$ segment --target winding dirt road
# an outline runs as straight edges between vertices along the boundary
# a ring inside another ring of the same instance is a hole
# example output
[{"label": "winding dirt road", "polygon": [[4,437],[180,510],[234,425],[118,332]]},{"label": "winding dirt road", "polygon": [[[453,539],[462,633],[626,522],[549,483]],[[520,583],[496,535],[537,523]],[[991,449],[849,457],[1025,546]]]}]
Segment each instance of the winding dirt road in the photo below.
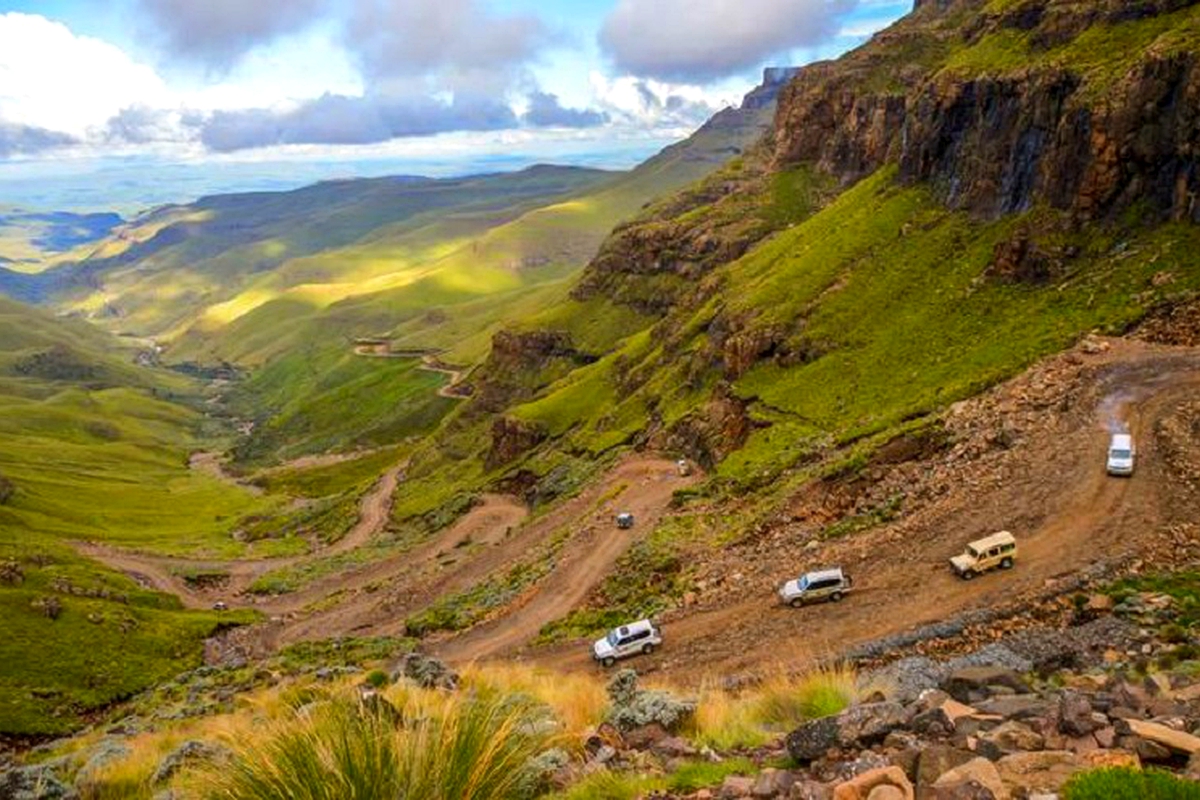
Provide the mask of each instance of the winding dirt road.
[{"label": "winding dirt road", "polygon": [[[994,607],[1040,593],[1089,567],[1137,558],[1156,543],[1168,525],[1200,516],[1186,504],[1162,461],[1154,432],[1156,423],[1182,402],[1200,397],[1200,352],[1118,341],[1098,363],[1100,378],[1073,400],[1073,410],[1061,417],[1048,408],[1044,427],[992,462],[962,468],[960,490],[915,509],[903,521],[825,545],[815,557],[805,551],[807,536],[766,555],[731,554],[728,570],[746,571],[738,590],[716,605],[670,614],[663,621],[666,644],[654,658],[638,660],[637,669],[656,671],[688,685],[733,674],[791,667],[836,655],[849,647],[946,619],[972,609]],[[793,609],[779,605],[773,592],[776,583],[805,570],[833,564],[843,565],[856,579],[856,591],[841,603]],[[1017,569],[963,582],[947,568],[947,560],[973,538],[1005,528],[1017,534],[1020,548]],[[1139,471],[1130,479],[1110,478],[1104,471],[1105,454],[1113,422],[1127,424],[1139,445]],[[585,640],[533,653],[535,662],[558,669],[592,669]],[[984,480],[984,470],[1004,478],[995,486]]]},{"label": "winding dirt road", "polygon": [[[609,493],[589,519],[578,520],[582,527],[575,532],[551,574],[535,586],[531,594],[497,618],[436,646],[433,651],[441,657],[454,662],[466,662],[508,654],[533,639],[545,625],[564,616],[579,606],[604,579],[621,556],[634,544],[654,529],[667,511],[674,492],[697,482],[701,477],[695,473],[681,478],[675,463],[661,460],[640,460],[628,463],[616,471],[619,480],[629,482],[618,493]],[[632,530],[618,530],[612,522],[616,513],[633,513],[636,521]]]},{"label": "winding dirt road", "polygon": [[[1062,356],[1062,369],[1032,371],[950,412],[966,419],[1011,419],[1019,432],[1015,443],[963,456],[956,447],[907,465],[897,479],[912,499],[899,521],[812,547],[812,532],[786,523],[766,537],[715,554],[724,592],[664,617],[665,647],[636,665],[684,684],[828,657],[853,646],[976,609],[993,607],[1036,595],[1100,563],[1118,563],[1142,556],[1169,524],[1200,517],[1200,504],[1186,499],[1160,451],[1161,421],[1200,393],[1200,351],[1114,339],[1104,354]],[[259,608],[277,618],[263,642],[267,650],[293,641],[342,635],[401,634],[408,616],[510,570],[559,540],[551,572],[514,601],[471,630],[428,642],[435,654],[457,663],[496,658],[521,658],[562,670],[592,669],[585,640],[549,648],[528,648],[542,627],[584,604],[622,555],[668,514],[673,493],[702,477],[680,478],[673,460],[631,455],[572,498],[531,519],[525,505],[511,496],[487,495],[466,516],[425,543],[404,552],[314,581],[297,593],[264,600],[236,597],[258,574],[357,549],[370,543],[387,522],[394,493],[403,490],[401,465],[388,472],[363,499],[360,521],[341,542],[309,557],[223,564],[155,558],[84,545],[80,551],[137,577],[150,587],[178,594],[189,607],[208,607],[216,595],[187,586],[172,570],[181,567],[225,568],[232,577],[220,591],[236,603]],[[856,579],[855,592],[841,603],[790,610],[774,600],[775,584],[806,569],[835,564],[845,567]],[[954,577],[945,564],[967,541],[1000,529],[1013,530],[1021,544],[1017,568],[966,582]],[[1131,479],[1110,479],[1103,468],[1108,436],[1119,426],[1128,426],[1139,444],[1139,472]],[[632,531],[617,531],[611,519],[619,510],[635,513],[639,522]],[[1200,441],[1171,442],[1198,452]]]},{"label": "winding dirt road", "polygon": [[358,343],[354,348],[354,354],[364,358],[420,360],[419,370],[449,377],[448,382],[437,390],[437,395],[446,399],[459,400],[469,399],[470,391],[464,392],[463,385],[470,370],[448,365],[441,361],[436,352],[422,351],[392,351],[390,342],[383,340]]},{"label": "winding dirt road", "polygon": [[[362,498],[358,521],[341,539],[306,556],[230,561],[162,557],[132,552],[91,542],[76,543],[76,549],[83,555],[98,561],[112,569],[126,573],[147,588],[179,596],[185,607],[196,609],[210,608],[218,599],[231,607],[255,607],[272,613],[289,612],[292,603],[303,603],[308,596],[298,593],[277,604],[244,597],[245,593],[254,580],[268,572],[350,552],[367,544],[387,525],[395,492],[406,465],[399,464],[387,471]],[[227,573],[228,577],[220,586],[203,589],[191,586],[180,573],[188,571],[210,571]]]}]

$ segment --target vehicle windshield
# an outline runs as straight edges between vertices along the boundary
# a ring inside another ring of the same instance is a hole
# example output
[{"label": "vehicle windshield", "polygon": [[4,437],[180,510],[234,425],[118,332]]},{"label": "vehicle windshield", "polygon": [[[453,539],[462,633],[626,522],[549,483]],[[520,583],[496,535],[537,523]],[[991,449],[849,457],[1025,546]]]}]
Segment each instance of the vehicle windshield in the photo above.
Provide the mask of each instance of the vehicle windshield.
[{"label": "vehicle windshield", "polygon": [[1115,459],[1129,459],[1132,455],[1130,450],[1122,449],[1115,449],[1111,451],[1111,457]]},{"label": "vehicle windshield", "polygon": [[798,581],[798,589],[803,590],[807,589],[809,581],[807,575],[800,577]]},{"label": "vehicle windshield", "polygon": [[618,634],[616,630],[613,630],[608,633],[606,639],[609,645],[615,647],[618,641]]},{"label": "vehicle windshield", "polygon": [[972,558],[979,558],[980,554],[974,547],[969,545],[966,549],[966,554]]}]

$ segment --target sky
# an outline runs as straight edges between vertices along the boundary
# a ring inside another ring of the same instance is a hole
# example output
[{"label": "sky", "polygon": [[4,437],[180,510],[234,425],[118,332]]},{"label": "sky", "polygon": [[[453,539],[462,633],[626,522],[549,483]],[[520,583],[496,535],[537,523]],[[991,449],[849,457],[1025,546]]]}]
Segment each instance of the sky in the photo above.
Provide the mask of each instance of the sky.
[{"label": "sky", "polygon": [[688,133],[757,84],[763,66],[798,65],[844,53],[910,10],[911,0],[79,0],[0,0],[0,193],[30,177],[120,171],[120,164],[167,164],[220,174],[264,169],[264,165],[337,164],[343,172],[357,173],[369,165],[412,166],[410,173],[464,172],[491,158],[519,152],[525,159],[624,167]]}]

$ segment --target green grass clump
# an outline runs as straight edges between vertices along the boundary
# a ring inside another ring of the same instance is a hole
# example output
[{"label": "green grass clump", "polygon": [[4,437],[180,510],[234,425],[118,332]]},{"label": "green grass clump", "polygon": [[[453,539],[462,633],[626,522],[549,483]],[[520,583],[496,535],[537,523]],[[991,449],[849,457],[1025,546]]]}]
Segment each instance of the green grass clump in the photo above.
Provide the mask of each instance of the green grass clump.
[{"label": "green grass clump", "polygon": [[591,775],[572,785],[568,790],[551,796],[552,800],[637,800],[656,790],[661,790],[664,786],[664,781],[660,778],[634,774],[603,771]]},{"label": "green grass clump", "polygon": [[343,538],[358,521],[362,495],[368,486],[359,488],[345,491],[338,495],[307,501],[299,507],[273,514],[250,517],[242,521],[241,530],[243,540],[251,542],[270,540],[299,543],[312,537],[327,545],[332,544]]},{"label": "green grass clump", "polygon": [[305,498],[323,498],[338,494],[373,483],[383,473],[401,461],[407,449],[403,447],[386,447],[339,463],[307,468],[287,468],[271,471],[254,479],[254,483],[273,493],[282,493]]},{"label": "green grass clump", "polygon": [[1083,773],[1072,778],[1063,789],[1063,800],[1200,800],[1200,783],[1183,779],[1164,772],[1153,770],[1144,771],[1127,768],[1114,768]]},{"label": "green grass clump", "polygon": [[1200,625],[1200,572],[1188,570],[1170,574],[1123,579],[1110,586],[1106,591],[1119,602],[1135,594],[1142,593],[1165,594],[1173,599],[1172,613],[1175,627],[1183,631],[1190,631]]},{"label": "green grass clump", "polygon": [[206,796],[212,800],[389,800],[420,797],[424,800],[520,800],[533,796],[539,779],[529,763],[545,746],[545,737],[537,732],[542,714],[530,705],[500,696],[461,699],[436,710],[431,716],[414,716],[403,704],[397,709],[399,719],[409,719],[402,727],[394,716],[348,700],[329,701],[269,732],[242,743],[232,763],[213,775]]},{"label": "green grass clump", "polygon": [[693,792],[703,789],[718,786],[728,777],[737,775],[744,776],[755,774],[758,770],[755,764],[746,758],[732,758],[717,762],[688,762],[671,773],[666,782],[669,790],[679,792]]}]

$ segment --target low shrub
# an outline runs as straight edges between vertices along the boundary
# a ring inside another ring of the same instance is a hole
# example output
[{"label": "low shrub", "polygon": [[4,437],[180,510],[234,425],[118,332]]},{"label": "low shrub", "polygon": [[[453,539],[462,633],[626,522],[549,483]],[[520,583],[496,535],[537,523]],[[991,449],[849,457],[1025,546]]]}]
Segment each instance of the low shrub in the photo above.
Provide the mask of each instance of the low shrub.
[{"label": "low shrub", "polygon": [[764,685],[757,699],[756,717],[764,724],[778,730],[790,729],[805,721],[831,716],[841,713],[858,699],[859,690],[857,672],[852,668],[841,665],[817,669],[798,678],[786,677],[770,681]]},{"label": "low shrub", "polygon": [[690,762],[683,765],[670,775],[667,781],[667,789],[677,792],[692,792],[720,785],[726,777],[737,775],[754,775],[757,771],[756,765],[747,758],[735,758],[719,762]]},{"label": "low shrub", "polygon": [[418,702],[419,709],[401,708],[399,717],[417,721],[399,728],[394,715],[374,713],[359,703],[343,698],[332,700],[238,743],[231,763],[210,774],[206,797],[212,800],[388,800],[411,797],[426,800],[522,800],[536,793],[538,779],[530,765],[547,744],[540,722],[545,716],[531,705],[497,695],[451,699],[437,707],[401,695],[399,703]]},{"label": "low shrub", "polygon": [[1075,777],[1064,787],[1063,800],[1200,800],[1200,783],[1184,780],[1168,773],[1157,771],[1144,771],[1126,768],[1114,768],[1083,773]]}]

